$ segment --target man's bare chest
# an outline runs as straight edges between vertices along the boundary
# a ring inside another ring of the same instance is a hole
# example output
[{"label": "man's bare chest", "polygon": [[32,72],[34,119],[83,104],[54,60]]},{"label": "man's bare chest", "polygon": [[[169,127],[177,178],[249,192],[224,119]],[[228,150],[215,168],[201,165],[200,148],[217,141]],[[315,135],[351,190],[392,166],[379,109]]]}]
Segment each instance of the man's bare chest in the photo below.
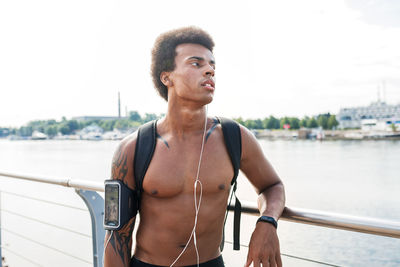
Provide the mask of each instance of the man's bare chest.
[{"label": "man's bare chest", "polygon": [[[143,188],[146,193],[155,197],[173,197],[182,194],[193,192],[193,187],[196,177],[199,164],[201,143],[190,146],[179,146],[173,147],[172,145],[168,147],[164,145],[162,140],[158,140],[156,148],[143,182]],[[229,190],[231,181],[233,176],[233,167],[224,143],[214,139],[209,140],[205,145],[202,158],[200,164],[199,178],[203,188],[203,194],[215,194],[225,192]]]}]

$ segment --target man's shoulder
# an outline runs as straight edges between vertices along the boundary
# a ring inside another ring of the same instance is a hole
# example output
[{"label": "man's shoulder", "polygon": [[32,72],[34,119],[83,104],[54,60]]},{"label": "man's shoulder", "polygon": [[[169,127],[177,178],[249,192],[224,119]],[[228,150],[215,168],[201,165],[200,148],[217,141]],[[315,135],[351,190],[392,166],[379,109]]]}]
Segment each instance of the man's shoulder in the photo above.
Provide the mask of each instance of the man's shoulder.
[{"label": "man's shoulder", "polygon": [[[243,142],[243,138],[247,139],[254,136],[251,131],[241,124],[235,120],[233,119],[222,117],[217,117],[220,123],[219,127],[221,130],[222,132],[223,128],[226,128],[225,129],[227,132],[227,134],[231,135],[239,129],[241,131],[237,132],[240,135],[236,137],[239,137]],[[224,124],[224,127],[221,126]]]},{"label": "man's shoulder", "polygon": [[[232,119],[222,117],[218,117],[221,124],[220,128],[222,133],[222,124],[224,124],[226,133],[225,138],[229,135],[232,142],[231,146],[232,145],[236,146],[239,145],[241,153],[241,159],[243,159],[243,154],[252,154],[250,153],[246,153],[247,150],[253,151],[254,147],[259,145],[256,137],[254,133],[246,127],[238,122]],[[240,140],[238,145],[237,140]]]},{"label": "man's shoulder", "polygon": [[118,162],[122,164],[121,160],[122,162],[123,160],[125,165],[127,163],[126,168],[129,168],[133,165],[131,164],[133,161],[135,152],[137,136],[137,131],[135,131],[124,138],[120,141],[114,153],[113,160],[113,167],[119,166],[114,163]]},{"label": "man's shoulder", "polygon": [[134,152],[135,146],[136,146],[137,136],[138,131],[135,131],[124,138],[120,141],[119,146],[118,148],[122,150],[126,150]]},{"label": "man's shoulder", "polygon": [[134,188],[133,171],[133,164],[134,155],[136,140],[136,133],[133,133],[124,138],[119,144],[117,148],[114,153],[112,161],[112,167],[111,171],[112,179],[117,179],[122,181],[132,189]]}]

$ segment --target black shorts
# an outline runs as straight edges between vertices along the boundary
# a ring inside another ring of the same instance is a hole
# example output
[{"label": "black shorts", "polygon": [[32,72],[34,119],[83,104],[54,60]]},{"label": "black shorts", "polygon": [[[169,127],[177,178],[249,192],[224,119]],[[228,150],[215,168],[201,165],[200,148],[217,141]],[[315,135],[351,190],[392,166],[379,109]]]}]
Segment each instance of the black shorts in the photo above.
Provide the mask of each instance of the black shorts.
[{"label": "black shorts", "polygon": [[[212,260],[202,263],[199,264],[200,267],[225,267],[222,256],[221,254],[220,256]],[[143,262],[133,257],[131,261],[130,267],[162,267],[164,266],[155,265]],[[184,267],[197,267],[197,264],[194,265],[186,266]]]}]

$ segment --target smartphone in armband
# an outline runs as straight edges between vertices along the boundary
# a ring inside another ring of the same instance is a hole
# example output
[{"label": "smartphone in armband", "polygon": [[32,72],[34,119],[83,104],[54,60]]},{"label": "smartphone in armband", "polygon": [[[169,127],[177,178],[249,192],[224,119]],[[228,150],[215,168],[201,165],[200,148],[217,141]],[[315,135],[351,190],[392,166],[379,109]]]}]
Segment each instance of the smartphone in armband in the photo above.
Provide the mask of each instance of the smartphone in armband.
[{"label": "smartphone in armband", "polygon": [[118,180],[110,179],[112,180],[105,180],[104,217],[104,228],[107,230],[118,230],[122,228],[129,220],[137,214],[138,207],[136,190],[132,190],[126,185],[122,181]]}]

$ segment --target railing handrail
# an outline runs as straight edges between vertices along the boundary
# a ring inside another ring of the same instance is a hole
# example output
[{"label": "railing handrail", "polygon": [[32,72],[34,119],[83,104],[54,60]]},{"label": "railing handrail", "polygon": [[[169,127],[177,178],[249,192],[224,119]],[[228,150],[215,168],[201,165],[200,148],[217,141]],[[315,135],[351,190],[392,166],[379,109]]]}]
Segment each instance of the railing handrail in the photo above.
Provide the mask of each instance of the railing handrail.
[{"label": "railing handrail", "polygon": [[[285,207],[284,211],[281,217],[282,220],[313,225],[358,232],[391,237],[396,238],[400,238],[400,222],[394,221],[348,215],[337,213],[327,212],[315,210]],[[0,171],[0,176],[45,183],[80,189],[104,192],[104,184],[100,182],[89,181],[85,180],[60,178],[40,177],[29,175],[16,174]],[[256,204],[251,202],[242,201],[242,212],[245,213],[258,216],[259,212]],[[233,210],[233,204],[228,208]]]},{"label": "railing handrail", "polygon": [[100,182],[76,179],[62,178],[47,177],[43,176],[39,177],[26,174],[18,174],[0,171],[0,176],[25,180],[38,182],[63,186],[77,189],[97,191],[104,192],[104,184]]}]

